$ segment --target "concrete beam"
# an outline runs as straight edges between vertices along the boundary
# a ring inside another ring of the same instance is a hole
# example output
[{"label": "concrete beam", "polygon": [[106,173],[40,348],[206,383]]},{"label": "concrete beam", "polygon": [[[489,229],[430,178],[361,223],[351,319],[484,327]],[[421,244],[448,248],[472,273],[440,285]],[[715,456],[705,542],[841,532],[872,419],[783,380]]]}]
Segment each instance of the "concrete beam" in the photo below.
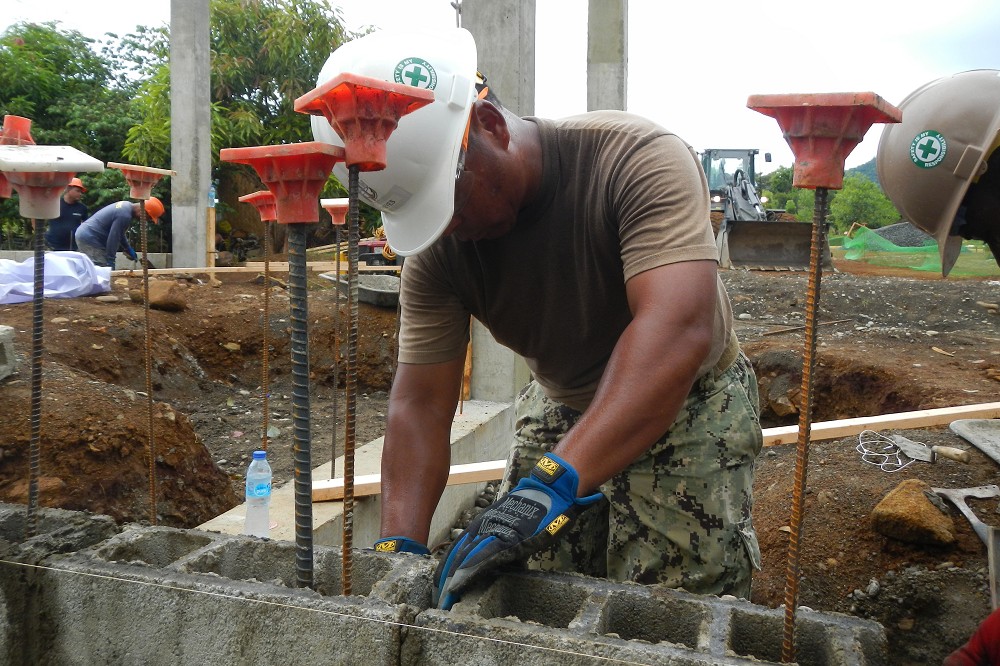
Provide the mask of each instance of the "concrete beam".
[{"label": "concrete beam", "polygon": [[206,227],[208,206],[208,191],[211,174],[211,157],[209,0],[171,0],[170,30],[171,116],[171,168],[178,173],[171,178],[171,210],[173,265],[179,267],[205,267],[208,247]]},{"label": "concrete beam", "polygon": [[627,77],[628,31],[627,0],[589,0],[588,21],[587,110],[615,109],[624,111],[627,107]]}]

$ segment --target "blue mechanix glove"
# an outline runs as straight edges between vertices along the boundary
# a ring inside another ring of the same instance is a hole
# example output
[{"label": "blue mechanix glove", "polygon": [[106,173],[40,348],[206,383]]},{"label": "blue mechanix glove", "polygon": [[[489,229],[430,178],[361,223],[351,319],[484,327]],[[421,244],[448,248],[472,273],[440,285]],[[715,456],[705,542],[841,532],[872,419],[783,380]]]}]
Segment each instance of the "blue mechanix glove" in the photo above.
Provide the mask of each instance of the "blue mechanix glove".
[{"label": "blue mechanix glove", "polygon": [[128,258],[132,261],[136,261],[137,259],[137,254],[135,250],[131,248],[127,248],[127,254]]},{"label": "blue mechanix glove", "polygon": [[529,476],[521,480],[512,491],[492,504],[476,517],[454,543],[436,570],[435,579],[434,604],[439,608],[447,610],[461,598],[458,593],[482,573],[541,550],[554,540],[556,535],[584,509],[603,497],[600,493],[577,499],[578,475],[570,465],[549,452],[539,460]]},{"label": "blue mechanix glove", "polygon": [[398,552],[412,553],[422,555],[429,555],[430,551],[426,546],[406,537],[387,537],[377,540],[374,544],[373,549],[378,552]]}]

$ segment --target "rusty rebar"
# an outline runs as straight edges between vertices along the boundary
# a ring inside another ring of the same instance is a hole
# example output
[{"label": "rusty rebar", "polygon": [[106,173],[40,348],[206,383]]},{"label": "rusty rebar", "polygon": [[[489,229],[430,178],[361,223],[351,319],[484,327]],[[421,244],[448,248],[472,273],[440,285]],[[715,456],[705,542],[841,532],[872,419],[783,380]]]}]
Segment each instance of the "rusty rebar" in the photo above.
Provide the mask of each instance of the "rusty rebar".
[{"label": "rusty rebar", "polygon": [[150,321],[149,284],[147,245],[148,234],[147,215],[144,201],[140,200],[138,204],[140,215],[140,240],[142,255],[143,288],[142,288],[144,312],[144,354],[145,384],[147,396],[147,447],[150,502],[150,525],[157,525],[156,503],[157,491],[155,468],[155,449],[153,433],[152,354],[151,350],[152,344]]},{"label": "rusty rebar", "polygon": [[782,662],[795,662],[795,648],[794,627],[797,604],[800,567],[799,559],[808,458],[809,441],[811,429],[813,376],[817,333],[817,317],[822,269],[821,249],[825,243],[825,223],[827,211],[828,192],[827,188],[817,188],[815,192],[814,216],[810,252],[810,265],[806,301],[805,335],[799,408],[798,435],[795,466],[784,603],[784,618],[782,652]]},{"label": "rusty rebar", "polygon": [[264,298],[264,306],[262,328],[262,381],[261,387],[262,397],[262,450],[267,451],[269,439],[268,431],[269,427],[269,331],[270,319],[269,306],[271,286],[270,271],[270,229],[267,221],[264,221],[264,281],[265,285]]},{"label": "rusty rebar", "polygon": [[43,239],[47,221],[40,219],[31,221],[34,227],[33,250],[33,303],[31,371],[31,435],[29,451],[29,475],[27,521],[27,535],[31,537],[37,535],[37,517],[40,469],[41,405],[43,339],[44,265],[44,244]]},{"label": "rusty rebar", "polygon": [[349,169],[348,245],[348,298],[349,320],[347,364],[345,384],[344,498],[342,548],[342,587],[344,595],[350,595],[352,590],[352,562],[354,491],[354,458],[356,435],[356,424],[358,345],[358,272],[359,250],[359,167],[353,164]]}]

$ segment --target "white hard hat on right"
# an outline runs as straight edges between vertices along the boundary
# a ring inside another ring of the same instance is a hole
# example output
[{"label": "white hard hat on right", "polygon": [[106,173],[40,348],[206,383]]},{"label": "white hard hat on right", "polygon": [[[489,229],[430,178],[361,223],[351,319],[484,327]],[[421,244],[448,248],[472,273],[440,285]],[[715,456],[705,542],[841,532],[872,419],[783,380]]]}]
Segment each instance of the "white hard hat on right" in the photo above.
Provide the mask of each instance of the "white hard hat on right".
[{"label": "white hard hat on right", "polygon": [[903,122],[885,126],[878,147],[876,167],[882,188],[906,219],[936,239],[940,249],[943,275],[948,275],[957,260],[962,244],[962,229],[956,225],[956,217],[968,190],[986,170],[987,160],[1000,143],[1000,71],[984,69],[967,71],[932,81],[909,94],[899,106]]},{"label": "white hard hat on right", "polygon": [[[453,216],[457,165],[467,124],[476,95],[477,71],[477,52],[473,36],[466,29],[455,28],[442,31],[375,32],[342,45],[334,51],[320,72],[317,84],[321,85],[344,72],[434,90],[434,102],[402,117],[386,144],[386,168],[381,171],[362,172],[359,176],[359,198],[381,211],[388,242],[399,255],[408,256],[424,250],[440,237]],[[343,146],[343,141],[323,116],[312,116],[313,137],[318,141]],[[343,162],[334,167],[334,174],[346,188],[349,172]]]}]

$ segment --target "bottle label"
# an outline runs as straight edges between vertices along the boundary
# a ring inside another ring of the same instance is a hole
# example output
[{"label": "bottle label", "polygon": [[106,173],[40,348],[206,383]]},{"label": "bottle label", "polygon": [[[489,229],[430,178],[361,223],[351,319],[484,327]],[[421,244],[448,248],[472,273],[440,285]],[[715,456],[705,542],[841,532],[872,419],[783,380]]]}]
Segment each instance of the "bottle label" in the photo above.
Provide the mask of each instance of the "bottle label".
[{"label": "bottle label", "polygon": [[271,482],[258,482],[251,486],[248,483],[247,490],[248,497],[268,497],[271,493]]}]

